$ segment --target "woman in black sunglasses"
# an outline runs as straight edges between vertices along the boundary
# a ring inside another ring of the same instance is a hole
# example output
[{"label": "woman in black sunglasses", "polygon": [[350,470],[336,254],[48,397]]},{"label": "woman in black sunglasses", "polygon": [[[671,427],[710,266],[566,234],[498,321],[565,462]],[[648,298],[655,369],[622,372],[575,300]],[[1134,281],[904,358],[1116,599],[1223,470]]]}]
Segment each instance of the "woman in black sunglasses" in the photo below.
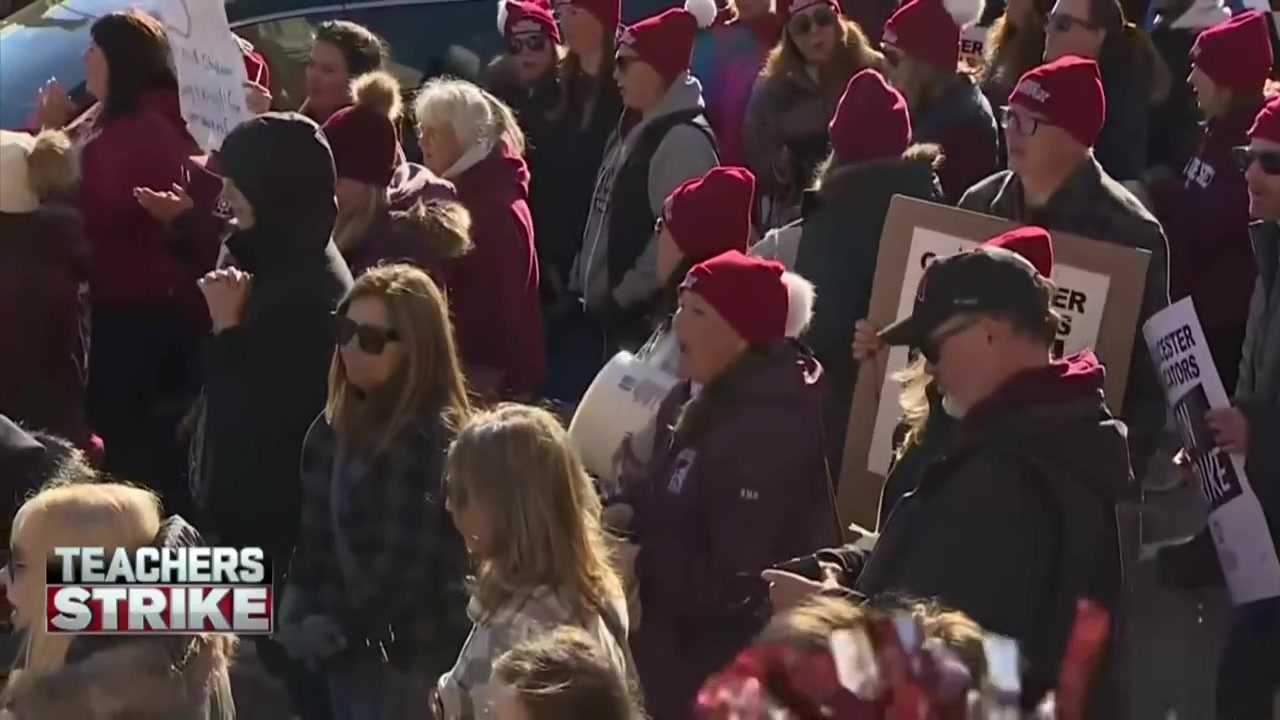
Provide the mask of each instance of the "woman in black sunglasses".
[{"label": "woman in black sunglasses", "polygon": [[471,413],[444,295],[423,270],[406,264],[376,266],[361,277],[337,308],[327,404],[307,435],[301,456],[302,504],[300,535],[280,615],[281,641],[293,657],[324,668],[335,717],[420,718],[434,680],[450,666],[469,630],[463,581],[468,569],[465,547],[449,519],[441,492],[444,453],[455,431]]},{"label": "woman in black sunglasses", "polygon": [[851,76],[868,67],[882,68],[884,58],[872,48],[861,27],[843,15],[838,0],[778,0],[778,12],[786,28],[768,55],[748,105],[742,131],[743,157],[760,182],[760,199],[767,199],[765,229],[788,223],[798,215],[800,194],[809,185],[816,167],[829,154],[827,125]]}]

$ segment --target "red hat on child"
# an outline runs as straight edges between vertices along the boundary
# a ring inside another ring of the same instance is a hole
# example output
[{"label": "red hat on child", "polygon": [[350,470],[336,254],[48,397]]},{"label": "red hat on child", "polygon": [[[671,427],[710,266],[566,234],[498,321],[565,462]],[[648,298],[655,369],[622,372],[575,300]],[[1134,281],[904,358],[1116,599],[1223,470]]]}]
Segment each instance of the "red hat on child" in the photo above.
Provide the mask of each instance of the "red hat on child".
[{"label": "red hat on child", "polygon": [[1046,278],[1051,277],[1054,266],[1054,257],[1051,237],[1049,232],[1043,228],[1035,226],[1023,226],[1006,231],[983,242],[981,247],[992,248],[1003,248],[1019,255],[1029,261],[1039,275]]},{"label": "red hat on child", "polygon": [[559,9],[570,6],[582,9],[591,14],[602,26],[606,34],[616,33],[620,24],[621,10],[621,0],[555,0],[555,7]]},{"label": "red hat on child", "polygon": [[332,152],[337,176],[384,188],[388,186],[397,166],[399,142],[395,126],[391,118],[399,113],[399,84],[387,73],[375,72],[361,77],[352,89],[357,102],[336,112],[321,126]]},{"label": "red hat on child", "polygon": [[751,238],[751,220],[756,178],[746,167],[714,167],[701,177],[688,180],[675,189],[666,200],[663,211],[663,223],[684,256],[695,262],[707,259],[729,250],[746,251]]},{"label": "red hat on child", "polygon": [[547,1],[532,0],[528,1],[516,0],[501,0],[498,7],[498,27],[504,38],[509,41],[516,36],[530,34],[542,34],[552,39],[558,45],[561,41],[560,31]]},{"label": "red hat on child", "polygon": [[1049,123],[1060,128],[1087,147],[1093,146],[1103,126],[1106,108],[1104,92],[1097,64],[1093,60],[1074,55],[1068,55],[1031,69],[1023,74],[1009,95],[1009,103],[1041,115]]},{"label": "red hat on child", "polygon": [[1256,116],[1248,134],[1251,139],[1260,139],[1280,143],[1280,94],[1268,99]]},{"label": "red hat on child", "polygon": [[908,108],[904,97],[875,69],[864,69],[851,78],[838,104],[829,126],[830,142],[838,162],[843,165],[901,156],[912,143],[912,131]]},{"label": "red hat on child", "polygon": [[911,0],[897,9],[884,25],[882,43],[893,47],[906,55],[931,65],[948,70],[955,70],[959,62],[960,29],[942,0]]},{"label": "red hat on child", "polygon": [[820,5],[825,5],[838,15],[842,10],[839,0],[777,0],[777,7],[776,11],[781,21],[784,25],[789,22],[790,18],[794,15],[813,6]]},{"label": "red hat on child", "polygon": [[1247,91],[1256,91],[1262,88],[1271,72],[1273,64],[1273,53],[1270,41],[1267,17],[1260,11],[1254,10],[1237,15],[1200,33],[1190,52],[1191,62],[1220,86]]},{"label": "red hat on child", "polygon": [[690,270],[681,286],[681,292],[694,292],[710,304],[748,345],[760,346],[785,337],[789,302],[788,291],[783,279],[784,267],[779,263],[745,255],[741,251],[731,250],[698,264]]},{"label": "red hat on child", "polygon": [[693,44],[698,29],[710,27],[714,22],[717,11],[713,0],[686,0],[684,7],[670,9],[626,27],[619,35],[617,45],[620,50],[624,48],[630,49],[640,60],[653,68],[666,82],[671,83],[682,73],[688,71],[691,65]]}]

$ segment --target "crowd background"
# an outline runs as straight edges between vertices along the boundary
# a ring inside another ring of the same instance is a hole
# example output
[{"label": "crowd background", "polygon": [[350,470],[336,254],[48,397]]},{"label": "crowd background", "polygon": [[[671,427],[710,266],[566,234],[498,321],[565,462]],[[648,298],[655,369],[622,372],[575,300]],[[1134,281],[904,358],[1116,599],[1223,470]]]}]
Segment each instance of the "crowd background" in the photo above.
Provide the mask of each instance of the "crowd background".
[{"label": "crowd background", "polygon": [[[1073,718],[1128,714],[1130,577],[1138,554],[1116,517],[1193,472],[1167,440],[1165,400],[1144,346],[1135,346],[1125,399],[1104,397],[1105,361],[1089,353],[1053,358],[1052,230],[1149,252],[1140,319],[1190,295],[1234,405],[1206,418],[1221,449],[1243,455],[1274,535],[1279,535],[1275,456],[1266,443],[1280,400],[1274,282],[1280,198],[1280,101],[1271,94],[1274,32],[1268,15],[1197,2],[1134,7],[1112,0],[1015,1],[1004,7],[938,0],[843,8],[838,0],[689,1],[624,27],[618,0],[503,0],[494,19],[508,49],[474,78],[438,77],[405,89],[389,74],[382,40],[354,22],[330,21],[317,30],[298,112],[274,112],[267,61],[242,40],[252,116],[206,154],[187,131],[163,25],[139,10],[96,19],[84,61],[93,108],[81,116],[55,80],[41,88],[29,129],[0,136],[0,463],[11,527],[6,578],[21,646],[1,703],[11,718],[71,717],[87,705],[100,716],[232,718],[232,639],[212,635],[93,643],[49,637],[33,619],[49,548],[64,544],[222,543],[265,547],[278,571],[280,632],[252,643],[302,718],[722,717],[725,713],[859,716],[921,699],[980,718],[1006,705]],[[904,414],[875,541],[843,545],[833,500],[858,364],[901,344],[917,358],[899,378]],[[1012,220],[1019,228],[931,266],[910,315],[885,328],[865,321],[887,204],[898,193]],[[675,379],[650,425],[617,448],[617,478],[590,477],[564,427],[595,373],[617,352],[643,349]],[[1218,668],[1218,717],[1267,718],[1280,689],[1280,606],[1274,598],[1234,608]],[[1206,531],[1159,554],[1161,576],[1183,590],[1223,583]],[[985,16],[993,24],[980,68],[960,61],[961,28]],[[855,659],[885,683],[803,683]]]}]

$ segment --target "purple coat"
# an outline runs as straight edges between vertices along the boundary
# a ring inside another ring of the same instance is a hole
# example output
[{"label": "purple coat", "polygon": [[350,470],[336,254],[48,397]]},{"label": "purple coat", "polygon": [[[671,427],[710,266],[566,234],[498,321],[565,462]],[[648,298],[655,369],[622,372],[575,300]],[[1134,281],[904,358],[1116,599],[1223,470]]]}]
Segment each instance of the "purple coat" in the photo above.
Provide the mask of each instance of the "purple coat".
[{"label": "purple coat", "polygon": [[[777,563],[839,543],[838,522],[825,462],[821,367],[810,353],[794,342],[775,344],[761,356],[749,358],[705,389],[699,401],[714,403],[700,420],[688,423],[693,414],[685,409],[691,390],[688,382],[676,386],[660,405],[653,458],[646,476],[635,482],[624,479],[623,499],[634,506],[633,528],[640,551],[635,565],[644,619],[631,641],[649,712],[655,720],[678,720],[689,717],[696,691],[707,675],[723,666],[758,633],[769,616],[768,589],[759,573]],[[675,432],[678,417],[689,424]]]}]

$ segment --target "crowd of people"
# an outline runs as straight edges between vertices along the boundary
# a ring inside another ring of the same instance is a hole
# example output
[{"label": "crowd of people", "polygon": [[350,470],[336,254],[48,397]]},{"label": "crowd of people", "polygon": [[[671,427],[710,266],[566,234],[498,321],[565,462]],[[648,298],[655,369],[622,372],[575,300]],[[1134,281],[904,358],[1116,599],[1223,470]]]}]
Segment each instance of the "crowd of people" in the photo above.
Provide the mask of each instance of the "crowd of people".
[{"label": "crowd of people", "polygon": [[[301,107],[275,110],[267,61],[242,40],[252,115],[206,153],[187,131],[164,25],[136,9],[95,19],[84,61],[93,107],[81,115],[54,80],[42,89],[28,131],[0,133],[0,463],[9,532],[6,585],[21,646],[0,701],[0,718],[235,718],[235,638],[214,634],[86,639],[44,632],[44,568],[56,546],[230,545],[263,547],[276,569],[277,633],[251,643],[303,719],[950,717],[1125,717],[1128,712],[1125,622],[1131,553],[1116,517],[1151,476],[1192,477],[1186,456],[1167,446],[1165,395],[1143,342],[1135,342],[1124,398],[1105,397],[1106,360],[1089,351],[1055,357],[1053,231],[1147,252],[1143,291],[1138,326],[1175,299],[1191,296],[1233,405],[1206,418],[1221,449],[1242,456],[1275,538],[1280,538],[1280,456],[1265,443],[1280,411],[1280,96],[1271,96],[1271,22],[1266,14],[1159,1],[1150,35],[1114,0],[1011,0],[996,16],[981,63],[961,60],[960,32],[985,10],[966,0],[908,0],[883,12],[829,0],[695,0],[623,26],[619,0],[502,0],[496,22],[508,48],[475,81],[443,76],[406,89],[391,75],[383,42],[356,23],[329,20],[316,30]],[[882,328],[867,319],[885,217],[896,194],[1012,220],[1016,228],[928,266],[909,314]],[[848,544],[834,501],[859,365],[901,345],[914,359],[898,376],[902,416],[875,532]],[[591,477],[565,426],[590,382],[615,353],[657,346],[652,361],[676,380],[647,428],[622,439],[615,478]],[[1270,718],[1280,692],[1280,597],[1235,607],[1216,683],[1219,718]],[[1160,552],[1161,575],[1179,588],[1223,582],[1208,532]]]}]

